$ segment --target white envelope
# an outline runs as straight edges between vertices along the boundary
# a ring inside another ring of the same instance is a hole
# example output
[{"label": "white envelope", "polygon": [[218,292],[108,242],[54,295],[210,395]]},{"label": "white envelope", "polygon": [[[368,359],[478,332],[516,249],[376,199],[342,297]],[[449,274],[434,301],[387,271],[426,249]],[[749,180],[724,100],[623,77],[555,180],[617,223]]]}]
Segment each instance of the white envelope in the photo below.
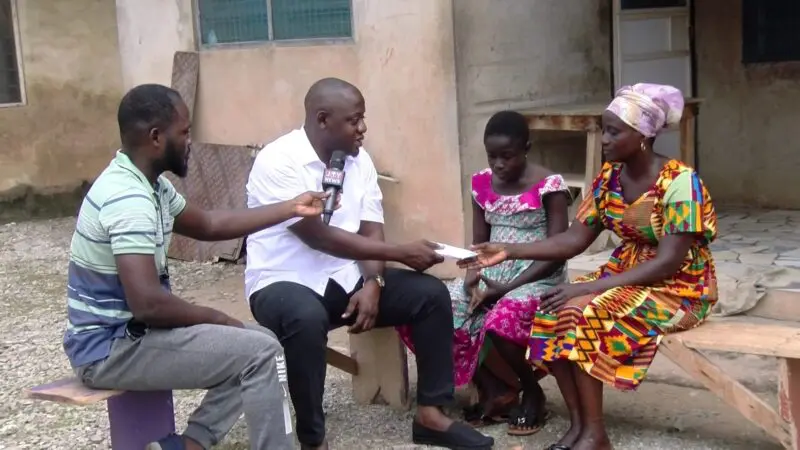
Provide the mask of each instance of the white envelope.
[{"label": "white envelope", "polygon": [[478,254],[468,249],[466,249],[452,246],[445,244],[440,243],[436,243],[442,247],[434,251],[444,257],[452,258],[457,259],[464,259],[476,256]]}]

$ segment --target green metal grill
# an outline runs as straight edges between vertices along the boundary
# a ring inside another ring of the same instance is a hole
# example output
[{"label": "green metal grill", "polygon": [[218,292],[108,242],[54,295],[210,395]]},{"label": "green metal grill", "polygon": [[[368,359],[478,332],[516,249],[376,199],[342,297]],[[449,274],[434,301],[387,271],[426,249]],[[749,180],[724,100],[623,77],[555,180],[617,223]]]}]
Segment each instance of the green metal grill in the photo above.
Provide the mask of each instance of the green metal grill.
[{"label": "green metal grill", "polygon": [[203,44],[211,45],[221,43],[264,41],[269,40],[269,25],[267,4],[265,0],[199,0],[198,5],[199,9],[200,27]]},{"label": "green metal grill", "polygon": [[350,0],[198,0],[201,42],[205,45],[266,41],[273,40],[290,40],[324,38],[344,38],[352,36],[352,13]]},{"label": "green metal grill", "polygon": [[272,0],[273,28],[273,38],[277,40],[323,38],[339,38],[351,36],[351,7],[350,0]]}]

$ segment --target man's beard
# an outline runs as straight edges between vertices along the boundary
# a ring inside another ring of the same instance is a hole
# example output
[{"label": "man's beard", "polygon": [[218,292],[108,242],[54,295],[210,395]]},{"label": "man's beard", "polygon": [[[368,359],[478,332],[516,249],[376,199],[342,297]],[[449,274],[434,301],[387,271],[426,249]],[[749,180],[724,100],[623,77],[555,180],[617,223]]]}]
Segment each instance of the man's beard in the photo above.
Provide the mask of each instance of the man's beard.
[{"label": "man's beard", "polygon": [[180,178],[186,177],[188,173],[188,164],[187,159],[189,150],[187,149],[185,154],[181,156],[181,152],[178,150],[178,146],[171,140],[167,142],[162,162],[164,169],[171,172]]}]

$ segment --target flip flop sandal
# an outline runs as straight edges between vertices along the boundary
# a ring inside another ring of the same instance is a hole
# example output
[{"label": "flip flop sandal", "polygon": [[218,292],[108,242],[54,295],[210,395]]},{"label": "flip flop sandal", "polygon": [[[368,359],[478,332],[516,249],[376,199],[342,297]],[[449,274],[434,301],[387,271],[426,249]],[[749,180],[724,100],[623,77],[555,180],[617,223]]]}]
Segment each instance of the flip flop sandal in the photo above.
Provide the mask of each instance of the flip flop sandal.
[{"label": "flip flop sandal", "polygon": [[462,409],[463,417],[465,422],[474,427],[483,426],[483,410],[481,404],[473,404]]},{"label": "flip flop sandal", "polygon": [[508,413],[503,415],[485,416],[483,418],[485,425],[492,425],[496,424],[507,423],[509,418],[509,417]]},{"label": "flip flop sandal", "polygon": [[549,446],[548,446],[546,450],[571,450],[571,447],[559,444],[553,444]]},{"label": "flip flop sandal", "polygon": [[480,422],[469,424],[474,428],[478,429],[499,424],[507,423],[507,418],[502,419],[498,420],[497,418],[491,417],[483,417]]},{"label": "flip flop sandal", "polygon": [[476,403],[462,409],[463,417],[465,422],[476,428],[502,423],[506,423],[509,417],[509,412],[518,404],[519,398],[519,393],[510,393],[499,397],[494,401],[492,410],[499,412],[491,414],[485,414],[485,409],[481,403]]},{"label": "flip flop sandal", "polygon": [[519,394],[511,394],[509,393],[498,398],[493,405],[493,411],[500,411],[493,414],[485,414],[483,419],[492,421],[494,423],[503,423],[507,421],[511,412],[516,405],[518,405],[519,399]]},{"label": "flip flop sandal", "polygon": [[464,421],[474,428],[480,428],[506,422],[508,418],[507,416],[487,416],[483,414],[483,407],[479,404],[474,404],[463,409],[463,413]]},{"label": "flip flop sandal", "polygon": [[550,416],[550,412],[548,411],[538,417],[533,411],[524,410],[521,408],[517,408],[510,416],[508,420],[508,427],[507,434],[514,436],[529,436],[537,433],[543,428]]}]

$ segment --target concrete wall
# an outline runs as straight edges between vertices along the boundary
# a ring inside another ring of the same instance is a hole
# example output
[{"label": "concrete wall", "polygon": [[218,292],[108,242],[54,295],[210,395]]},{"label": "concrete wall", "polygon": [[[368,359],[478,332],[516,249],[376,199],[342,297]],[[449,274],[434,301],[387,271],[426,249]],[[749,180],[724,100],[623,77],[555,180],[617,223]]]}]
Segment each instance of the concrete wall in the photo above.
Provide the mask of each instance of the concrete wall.
[{"label": "concrete wall", "polygon": [[174,51],[195,51],[192,0],[116,0],[116,8],[119,48],[121,56],[122,76],[125,91],[139,84],[158,83],[170,86]]},{"label": "concrete wall", "polygon": [[121,88],[114,3],[104,0],[75,0],[55,2],[51,0],[17,0],[21,49],[27,105],[0,108],[0,200],[6,201],[32,194],[53,194],[76,190],[84,180],[93,180],[108,162],[118,144],[116,114]]},{"label": "concrete wall", "polygon": [[[341,77],[359,86],[366,97],[368,130],[365,146],[373,157],[379,171],[399,179],[399,184],[383,184],[388,238],[395,242],[424,238],[459,244],[463,234],[456,98],[452,5],[451,0],[394,0],[390,2],[370,0],[353,0],[355,41],[320,45],[267,43],[201,50],[200,82],[194,121],[194,139],[201,142],[240,144],[269,141],[303,123],[302,100],[309,86],[319,78],[330,76]],[[127,17],[119,22],[126,86],[151,81],[168,83],[173,51],[195,48],[186,31],[192,15],[185,12],[190,0],[179,0],[164,14],[149,14],[147,4],[157,0],[117,0],[118,9]],[[439,275],[455,274],[454,265],[446,265],[434,271]],[[158,37],[139,39],[150,35],[151,30],[160,30]]]},{"label": "concrete wall", "polygon": [[701,0],[696,2],[695,42],[697,57],[698,96],[705,99],[698,120],[698,145],[699,169],[714,198],[719,202],[763,207],[800,208],[800,197],[797,193],[797,174],[800,169],[800,148],[794,132],[800,121],[800,63],[743,66],[741,62],[741,0]]},{"label": "concrete wall", "polygon": [[[610,0],[595,2],[568,2],[517,0],[459,0],[454,3],[461,162],[465,211],[470,211],[469,180],[471,174],[487,165],[483,143],[483,132],[487,119],[501,109],[522,109],[575,102],[605,101],[609,98],[611,89]],[[585,136],[572,133],[541,132],[534,136],[533,156],[556,170],[582,172]],[[471,223],[468,219],[466,241],[471,242]]]}]

